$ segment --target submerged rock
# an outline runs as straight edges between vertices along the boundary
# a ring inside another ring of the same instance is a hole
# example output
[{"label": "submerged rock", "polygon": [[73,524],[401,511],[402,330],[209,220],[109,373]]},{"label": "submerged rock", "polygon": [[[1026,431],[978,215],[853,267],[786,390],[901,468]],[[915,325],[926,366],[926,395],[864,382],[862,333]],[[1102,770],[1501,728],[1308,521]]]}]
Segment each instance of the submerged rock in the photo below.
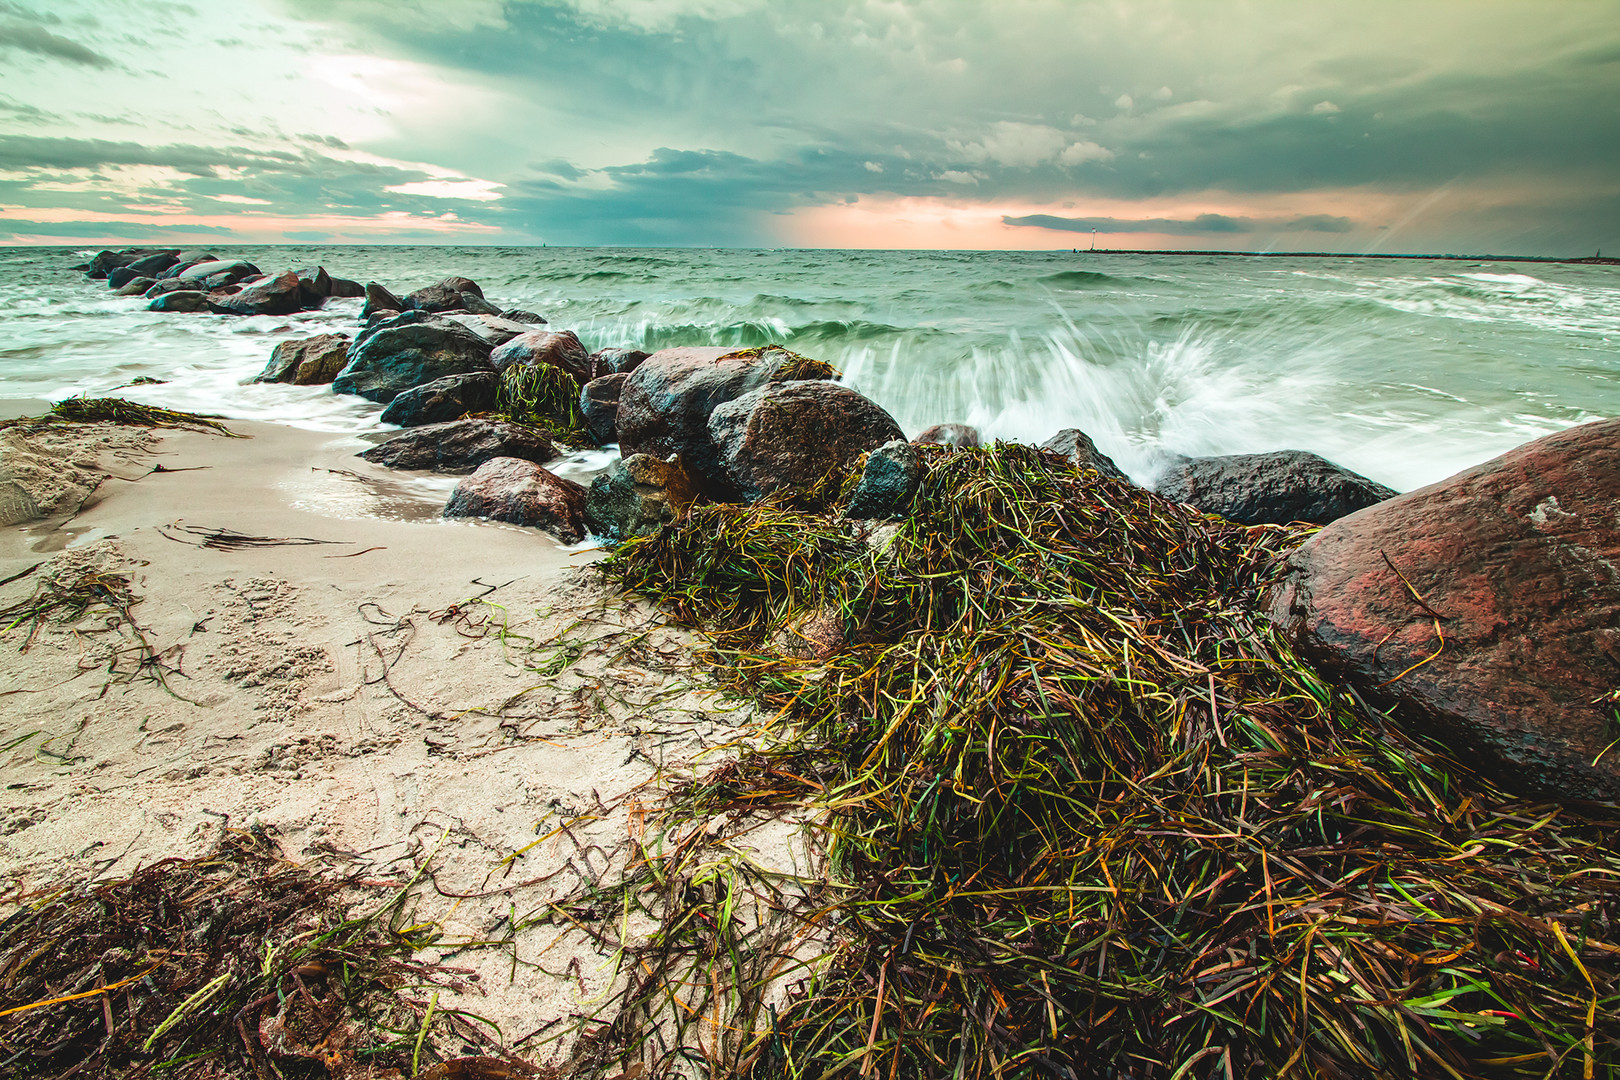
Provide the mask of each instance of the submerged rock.
[{"label": "submerged rock", "polygon": [[737,494],[719,460],[719,454],[709,430],[709,420],[716,407],[760,387],[789,380],[837,378],[837,372],[829,366],[779,349],[734,350],[718,347],[685,347],[661,350],[648,357],[629,376],[623,385],[617,419],[620,446],[624,454],[647,453],[662,459],[676,453],[702,492],[714,498],[733,498]]},{"label": "submerged rock", "polygon": [[1620,756],[1614,748],[1620,665],[1620,419],[1586,424],[1531,442],[1484,464],[1336,521],[1295,552],[1269,598],[1270,615],[1303,657],[1330,678],[1348,680],[1374,699],[1391,703],[1404,721],[1441,739],[1466,761],[1514,788],[1565,799],[1620,799]]},{"label": "submerged rock", "polygon": [[440,316],[410,312],[365,329],[350,348],[348,363],[332,383],[335,392],[356,394],[377,402],[390,403],[400,392],[446,376],[493,369],[489,361],[491,345],[457,322]]},{"label": "submerged rock", "polygon": [[399,393],[380,416],[381,422],[411,427],[457,420],[469,413],[490,411],[494,408],[499,386],[499,377],[491,371],[475,371],[441,378]]},{"label": "submerged rock", "polygon": [[497,457],[485,463],[456,486],[443,512],[445,518],[477,517],[542,529],[565,543],[577,543],[585,537],[584,516],[587,492],[581,485],[557,476],[532,461],[509,457]]},{"label": "submerged rock", "polygon": [[954,447],[977,447],[981,445],[981,435],[977,429],[969,425],[954,423],[935,424],[924,430],[912,441],[917,444],[936,444]]},{"label": "submerged rock", "polygon": [[1180,459],[1161,476],[1155,489],[1166,498],[1245,524],[1285,524],[1296,520],[1324,524],[1397,495],[1394,490],[1341,467],[1311,452],[1287,450],[1264,453]]},{"label": "submerged rock", "polygon": [[853,390],[829,381],[793,381],[759,388],[714,408],[707,427],[730,486],[751,502],[783,488],[810,486],[835,472],[849,467],[860,455],[892,441],[905,442],[901,428],[883,408]]},{"label": "submerged rock", "polygon": [[588,493],[585,509],[585,520],[592,533],[609,541],[617,542],[652,533],[664,524],[673,521],[691,505],[698,492],[676,456],[664,460],[645,454],[636,454],[616,461],[593,480]]},{"label": "submerged rock", "polygon": [[556,456],[553,446],[544,434],[533,428],[505,421],[477,418],[430,424],[413,428],[357,455],[371,462],[389,467],[454,473],[472,471],[494,458],[518,458],[535,462],[544,462]]},{"label": "submerged rock", "polygon": [[608,445],[618,441],[617,416],[623,385],[629,376],[623,373],[615,373],[592,379],[581,388],[579,405],[587,430],[599,445]]},{"label": "submerged rock", "polygon": [[1127,477],[1107,455],[1103,454],[1083,431],[1073,428],[1062,430],[1040,445],[1041,449],[1059,453],[1068,459],[1076,468],[1091,468],[1107,478],[1120,481],[1128,481]]},{"label": "submerged rock", "polygon": [[858,519],[887,519],[903,516],[917,488],[921,471],[919,455],[915,446],[902,440],[895,440],[872,450],[867,456],[861,477],[851,494],[846,513],[847,517]]},{"label": "submerged rock", "polygon": [[350,342],[346,336],[337,334],[324,334],[311,337],[283,341],[276,346],[265,368],[253,381],[289,383],[297,385],[319,385],[331,382],[347,361],[346,355]]}]

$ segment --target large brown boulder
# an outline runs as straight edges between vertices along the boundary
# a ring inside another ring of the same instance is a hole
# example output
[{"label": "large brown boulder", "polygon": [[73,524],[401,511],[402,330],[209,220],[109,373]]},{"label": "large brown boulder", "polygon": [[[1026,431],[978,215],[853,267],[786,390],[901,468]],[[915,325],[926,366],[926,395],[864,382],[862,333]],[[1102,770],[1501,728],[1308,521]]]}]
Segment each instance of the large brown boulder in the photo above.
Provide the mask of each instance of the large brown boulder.
[{"label": "large brown boulder", "polygon": [[1156,489],[1163,497],[1244,524],[1285,524],[1295,521],[1325,524],[1393,497],[1397,492],[1315,454],[1297,449],[1263,453],[1185,458],[1173,462],[1159,478]]},{"label": "large brown boulder", "polygon": [[622,454],[647,453],[662,459],[677,453],[701,492],[714,498],[734,498],[738,494],[720,463],[718,451],[709,431],[709,420],[716,407],[763,386],[790,380],[838,378],[838,373],[828,365],[779,349],[729,349],[722,347],[684,347],[659,350],[640,363],[623,384],[616,420]]},{"label": "large brown boulder", "polygon": [[1470,763],[1512,787],[1567,799],[1620,799],[1620,752],[1614,693],[1620,686],[1620,420],[1606,420],[1549,435],[1460,474],[1338,520],[1293,554],[1268,600],[1270,615],[1304,657],[1330,678],[1349,681],[1377,700],[1392,703],[1408,724],[1434,734]]},{"label": "large brown boulder", "polygon": [[611,543],[653,533],[685,512],[696,498],[696,491],[677,458],[662,460],[649,455],[637,454],[616,461],[594,479],[589,489],[585,509],[585,522],[595,534]]},{"label": "large brown boulder", "polygon": [[500,457],[487,462],[456,486],[443,512],[445,518],[477,517],[542,529],[565,543],[576,543],[585,537],[584,518],[586,490],[583,486],[555,475],[533,462],[516,458]]},{"label": "large brown boulder", "polygon": [[542,463],[556,456],[553,446],[541,431],[524,425],[487,419],[462,419],[414,427],[358,455],[369,461],[390,467],[454,473],[474,471],[493,458],[518,458]]},{"label": "large brown boulder", "polygon": [[[240,315],[288,315],[312,306],[319,307],[324,297],[307,303],[297,275],[290,270],[276,276],[258,280],[229,296],[222,296],[217,292],[211,293],[212,308],[216,313]],[[211,277],[205,280],[211,289],[217,289],[231,283]]]},{"label": "large brown boulder", "polygon": [[747,499],[756,500],[785,487],[807,487],[837,471],[848,469],[861,455],[892,441],[905,442],[902,430],[884,409],[855,391],[830,381],[797,381],[765,386],[714,408],[708,427],[727,477],[734,489]]},{"label": "large brown boulder", "polygon": [[319,385],[331,382],[338,372],[346,365],[349,340],[344,334],[322,334],[311,337],[283,341],[276,346],[265,368],[253,381],[258,382],[280,382],[298,385]]},{"label": "large brown boulder", "polygon": [[537,331],[531,330],[509,339],[492,353],[491,361],[496,371],[501,372],[514,365],[530,366],[547,365],[564,370],[582,385],[590,379],[590,355],[573,331]]}]

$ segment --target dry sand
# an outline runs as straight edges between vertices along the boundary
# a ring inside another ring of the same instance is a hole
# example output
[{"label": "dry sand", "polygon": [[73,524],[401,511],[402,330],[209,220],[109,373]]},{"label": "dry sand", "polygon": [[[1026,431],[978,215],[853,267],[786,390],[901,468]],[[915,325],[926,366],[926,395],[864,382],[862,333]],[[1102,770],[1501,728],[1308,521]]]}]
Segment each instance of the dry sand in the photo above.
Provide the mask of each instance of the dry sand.
[{"label": "dry sand", "polygon": [[[751,718],[704,690],[686,637],[602,588],[587,567],[599,554],[564,548],[538,531],[436,518],[450,480],[407,478],[356,459],[357,439],[233,421],[248,438],[79,424],[28,437],[28,450],[63,460],[62,477],[82,487],[94,467],[109,474],[71,518],[0,528],[0,579],[35,569],[0,588],[2,610],[49,586],[127,577],[132,625],[103,603],[71,621],[25,621],[0,636],[0,883],[13,895],[57,880],[117,876],[161,858],[207,853],[226,827],[263,830],[292,861],[319,860],[384,881],[403,880],[428,863],[411,921],[438,925],[439,945],[426,953],[477,972],[465,995],[447,995],[441,1007],[464,1007],[499,1024],[505,1042],[541,1059],[569,1052],[568,1019],[593,1012],[615,975],[614,952],[547,906],[582,880],[618,864],[666,785],[741,734]],[[762,866],[785,883],[811,871],[796,822],[775,821],[728,841],[731,857]],[[255,537],[324,542],[205,546],[220,529]],[[605,912],[610,938],[647,931]],[[716,836],[737,823],[696,823]]]}]

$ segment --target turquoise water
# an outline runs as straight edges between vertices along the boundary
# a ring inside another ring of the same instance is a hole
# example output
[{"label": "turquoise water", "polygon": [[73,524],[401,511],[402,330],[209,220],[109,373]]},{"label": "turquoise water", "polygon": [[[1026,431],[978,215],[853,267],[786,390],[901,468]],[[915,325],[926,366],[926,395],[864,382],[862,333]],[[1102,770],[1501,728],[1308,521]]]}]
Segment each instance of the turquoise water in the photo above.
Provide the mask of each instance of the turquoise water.
[{"label": "turquoise water", "polygon": [[[1399,489],[1426,484],[1544,433],[1597,417],[1620,415],[1620,267],[1427,260],[1388,261],[1041,253],[355,247],[220,247],[218,254],[249,258],[268,271],[319,263],[338,276],[380,281],[400,294],[452,274],[472,277],[495,304],[537,311],[591,347],[778,343],[841,368],[851,384],[884,405],[910,434],[944,420],[972,423],[990,437],[1039,442],[1065,426],[1082,427],[1137,480],[1151,481],[1166,453],[1211,454],[1293,448],[1311,449]],[[155,314],[70,270],[88,250],[0,248],[0,400],[98,394],[142,376],[169,380],[117,393],[155,404],[336,431],[375,429],[378,407],[317,388],[245,385],[284,337],[324,331],[354,331],[360,300],[334,301],[326,311],[284,318]]]}]

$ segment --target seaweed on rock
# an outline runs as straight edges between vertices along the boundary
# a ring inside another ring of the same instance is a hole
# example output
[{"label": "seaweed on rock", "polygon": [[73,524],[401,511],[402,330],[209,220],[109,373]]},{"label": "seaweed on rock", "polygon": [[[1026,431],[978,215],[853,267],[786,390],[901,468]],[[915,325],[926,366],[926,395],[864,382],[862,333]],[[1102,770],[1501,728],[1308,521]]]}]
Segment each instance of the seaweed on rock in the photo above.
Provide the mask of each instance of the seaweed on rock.
[{"label": "seaweed on rock", "polygon": [[[706,658],[726,687],[777,716],[767,741],[681,793],[687,814],[791,803],[818,813],[832,880],[819,924],[836,928],[837,950],[781,1009],[762,1007],[768,979],[738,980],[727,993],[735,1030],[650,1051],[628,1021],[610,1033],[654,1069],[700,1060],[706,1075],[948,1077],[1590,1076],[1620,1070],[1620,947],[1612,943],[1620,904],[1620,812],[1534,803],[1505,793],[1346,690],[1324,683],[1273,635],[1254,604],[1277,562],[1309,529],[1225,524],[1032,448],[1001,445],[952,453],[924,449],[922,481],[909,513],[890,537],[864,537],[830,511],[810,514],[776,503],[699,506],[657,535],[625,543],[605,572],[711,636]],[[784,656],[772,635],[813,611],[839,615],[846,643],[821,660]],[[664,913],[666,942],[725,914],[696,890]]]},{"label": "seaweed on rock", "polygon": [[516,364],[506,369],[501,375],[496,393],[495,414],[511,421],[541,428],[555,441],[577,446],[596,445],[587,427],[579,402],[580,384],[563,369],[547,364],[522,365]]}]

